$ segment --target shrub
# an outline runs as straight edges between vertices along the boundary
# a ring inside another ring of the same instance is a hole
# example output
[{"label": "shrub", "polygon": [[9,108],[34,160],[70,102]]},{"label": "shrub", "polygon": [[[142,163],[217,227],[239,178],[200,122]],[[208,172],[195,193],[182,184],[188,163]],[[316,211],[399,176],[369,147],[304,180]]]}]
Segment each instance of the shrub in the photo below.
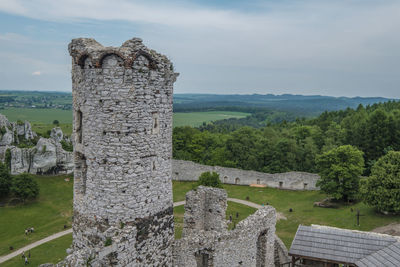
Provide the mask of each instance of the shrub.
[{"label": "shrub", "polygon": [[26,199],[32,199],[36,198],[39,194],[39,187],[36,181],[34,180],[33,180],[32,176],[26,173],[22,174],[14,177],[11,188],[11,192],[17,197],[21,199],[24,203]]},{"label": "shrub", "polygon": [[222,184],[219,178],[219,174],[215,172],[203,172],[199,177],[197,185],[200,186],[200,185],[207,186],[211,187],[222,188]]},{"label": "shrub", "polygon": [[12,178],[6,165],[0,162],[0,198],[3,197],[7,196],[9,194],[11,185],[12,183]]},{"label": "shrub", "polygon": [[60,142],[62,146],[62,148],[66,151],[72,152],[73,150],[73,146],[71,142],[68,142],[64,140],[60,140],[62,141]]}]

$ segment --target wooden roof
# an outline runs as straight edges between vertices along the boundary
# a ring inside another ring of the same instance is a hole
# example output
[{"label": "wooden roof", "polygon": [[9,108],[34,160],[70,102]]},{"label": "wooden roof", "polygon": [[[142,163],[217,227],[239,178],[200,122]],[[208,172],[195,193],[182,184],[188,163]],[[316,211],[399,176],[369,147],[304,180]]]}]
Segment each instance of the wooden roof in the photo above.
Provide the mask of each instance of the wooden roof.
[{"label": "wooden roof", "polygon": [[[325,261],[350,264],[360,266],[400,266],[399,264],[390,265],[380,264],[376,265],[376,261],[383,261],[387,257],[382,255],[390,254],[393,263],[400,262],[400,242],[399,238],[387,235],[369,232],[364,232],[317,225],[307,226],[300,225],[290,248],[289,255],[307,258],[317,259]],[[389,264],[389,262],[384,262]]]}]

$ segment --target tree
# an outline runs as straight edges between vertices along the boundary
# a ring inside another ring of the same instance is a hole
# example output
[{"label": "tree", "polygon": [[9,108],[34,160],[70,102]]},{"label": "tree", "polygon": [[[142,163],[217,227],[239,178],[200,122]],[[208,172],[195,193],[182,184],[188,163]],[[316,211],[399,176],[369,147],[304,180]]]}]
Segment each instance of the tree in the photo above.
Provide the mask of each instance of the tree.
[{"label": "tree", "polygon": [[0,198],[8,195],[10,190],[11,184],[12,179],[6,164],[0,162]]},{"label": "tree", "polygon": [[200,185],[207,186],[211,187],[222,188],[222,184],[219,178],[219,174],[215,172],[203,172],[199,177],[199,179],[197,185],[200,186]]},{"label": "tree", "polygon": [[39,187],[36,181],[32,179],[32,178],[29,174],[25,173],[14,177],[11,188],[11,192],[17,197],[21,199],[24,203],[26,199],[33,199],[37,197],[39,193]]},{"label": "tree", "polygon": [[400,151],[389,151],[386,155],[382,157],[373,165],[370,177],[362,181],[361,186],[361,195],[365,203],[376,208],[380,211],[398,213],[400,212]]},{"label": "tree", "polygon": [[349,145],[345,145],[333,149],[322,154],[317,157],[316,162],[321,178],[317,183],[321,190],[330,195],[335,199],[347,201],[356,199],[359,187],[359,180],[364,168],[363,152],[354,147]]},{"label": "tree", "polygon": [[53,124],[58,126],[59,125],[59,121],[58,120],[54,120],[53,123]]}]

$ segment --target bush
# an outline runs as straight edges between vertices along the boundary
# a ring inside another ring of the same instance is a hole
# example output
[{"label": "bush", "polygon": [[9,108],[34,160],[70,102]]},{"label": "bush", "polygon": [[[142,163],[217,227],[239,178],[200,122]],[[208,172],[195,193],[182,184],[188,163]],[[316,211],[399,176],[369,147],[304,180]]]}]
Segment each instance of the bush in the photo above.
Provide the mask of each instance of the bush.
[{"label": "bush", "polygon": [[64,140],[60,140],[62,141],[60,142],[62,146],[62,148],[66,151],[73,152],[73,147],[72,142],[68,142]]},{"label": "bush", "polygon": [[53,123],[53,124],[58,126],[59,125],[59,121],[58,120],[54,120]]},{"label": "bush", "polygon": [[364,169],[364,165],[363,152],[354,147],[349,145],[345,145],[328,151],[317,157],[316,161],[321,179],[316,183],[323,191],[337,200],[341,200],[346,201],[355,200],[359,193],[359,181]]},{"label": "bush", "polygon": [[219,174],[215,172],[203,172],[199,177],[197,185],[200,186],[200,185],[207,186],[211,187],[222,188],[222,184],[219,178]]},{"label": "bush", "polygon": [[24,203],[26,199],[32,199],[36,198],[39,194],[39,187],[37,183],[29,174],[25,173],[14,177],[11,188],[11,192],[17,197],[21,199]]},{"label": "bush", "polygon": [[362,180],[361,187],[361,195],[365,203],[378,209],[379,211],[383,212],[400,213],[400,151],[389,151],[388,154],[380,158],[373,166],[371,170],[371,174],[369,178]]},{"label": "bush", "polygon": [[11,185],[12,183],[12,178],[6,165],[0,162],[0,198],[7,196],[9,194]]}]

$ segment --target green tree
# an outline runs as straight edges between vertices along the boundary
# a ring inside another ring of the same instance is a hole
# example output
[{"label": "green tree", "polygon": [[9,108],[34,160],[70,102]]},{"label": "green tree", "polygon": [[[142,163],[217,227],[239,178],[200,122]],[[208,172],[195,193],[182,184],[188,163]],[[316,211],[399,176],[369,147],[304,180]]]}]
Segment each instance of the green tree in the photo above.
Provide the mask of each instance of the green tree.
[{"label": "green tree", "polygon": [[199,179],[197,185],[200,186],[200,185],[207,186],[211,187],[222,188],[222,184],[219,178],[219,174],[215,172],[203,172],[199,177]]},{"label": "green tree", "polygon": [[54,120],[53,123],[53,124],[58,126],[59,125],[59,121],[58,120]]},{"label": "green tree", "polygon": [[10,190],[12,179],[6,164],[0,162],[0,198],[8,195]]},{"label": "green tree", "polygon": [[32,199],[36,198],[39,194],[39,187],[36,181],[32,179],[31,175],[25,173],[14,177],[11,188],[11,192],[17,197],[21,199],[24,203],[26,199]]},{"label": "green tree", "polygon": [[328,151],[317,157],[316,162],[321,178],[317,183],[321,190],[336,199],[345,201],[354,200],[358,194],[359,184],[359,180],[364,168],[363,152],[354,147],[349,145],[345,145]]},{"label": "green tree", "polygon": [[386,155],[382,157],[376,162],[372,168],[370,177],[361,181],[361,195],[365,203],[376,208],[380,211],[399,213],[400,211],[400,151],[389,151]]}]

